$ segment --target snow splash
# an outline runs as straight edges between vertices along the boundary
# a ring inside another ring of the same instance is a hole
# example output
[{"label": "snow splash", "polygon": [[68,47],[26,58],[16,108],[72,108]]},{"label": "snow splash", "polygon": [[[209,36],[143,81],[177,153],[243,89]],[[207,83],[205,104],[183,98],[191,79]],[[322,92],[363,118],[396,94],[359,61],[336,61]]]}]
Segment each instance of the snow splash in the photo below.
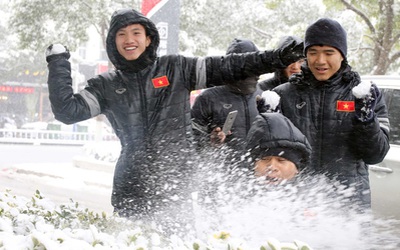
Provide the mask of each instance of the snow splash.
[{"label": "snow splash", "polygon": [[[191,199],[185,199],[187,190],[170,197],[171,201],[183,201],[177,203],[184,206],[172,206],[173,202],[166,202],[168,209],[157,214],[149,221],[128,220],[115,216],[98,215],[74,202],[66,205],[58,206],[49,201],[38,192],[30,199],[17,197],[8,193],[0,194],[0,249],[166,249],[244,249],[281,249],[265,247],[268,242],[277,242],[275,246],[283,245],[278,242],[305,242],[313,249],[364,249],[400,249],[400,221],[377,218],[370,214],[360,214],[349,203],[350,190],[344,190],[341,186],[322,177],[305,178],[293,183],[269,188],[255,179],[244,181],[241,177],[253,173],[243,168],[234,168],[229,153],[220,150],[202,154],[200,158],[194,158],[186,163],[196,166],[195,184]],[[178,180],[187,177],[183,171],[180,175],[169,175],[171,183],[163,188],[170,190],[171,186],[180,187]],[[172,166],[165,163],[166,168]],[[293,247],[288,249],[301,249]]]},{"label": "snow splash", "polygon": [[[231,160],[223,153],[210,152],[202,156],[201,161],[197,163],[197,190],[192,193],[192,202],[194,217],[194,225],[186,227],[180,231],[179,236],[183,241],[198,239],[206,241],[212,232],[227,232],[234,238],[243,240],[250,249],[258,249],[260,245],[265,245],[266,240],[271,237],[282,241],[291,242],[298,240],[305,242],[315,249],[398,249],[400,245],[400,222],[376,217],[371,213],[359,213],[349,200],[352,193],[352,189],[346,189],[336,182],[330,181],[324,177],[304,177],[294,183],[289,183],[274,187],[267,187],[255,179],[245,181],[239,176],[248,176],[249,172],[240,168],[233,169],[226,162]],[[175,212],[173,216],[179,217],[181,212],[172,208]]]}]

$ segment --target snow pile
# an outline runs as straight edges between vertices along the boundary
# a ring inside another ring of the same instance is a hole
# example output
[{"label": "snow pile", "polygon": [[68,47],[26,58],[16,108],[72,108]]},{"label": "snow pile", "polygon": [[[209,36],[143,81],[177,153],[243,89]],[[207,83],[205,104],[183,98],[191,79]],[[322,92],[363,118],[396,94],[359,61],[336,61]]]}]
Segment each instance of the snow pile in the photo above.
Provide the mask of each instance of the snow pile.
[{"label": "snow pile", "polygon": [[[68,249],[162,249],[193,249],[198,250],[205,249],[247,249],[243,240],[235,239],[226,232],[219,232],[209,237],[206,242],[199,240],[185,241],[173,236],[168,238],[164,236],[151,226],[132,221],[114,216],[108,216],[104,213],[100,215],[80,206],[72,201],[68,204],[57,206],[37,191],[31,199],[15,196],[8,191],[0,193],[0,249],[8,250],[15,249],[45,249],[49,250]],[[268,238],[260,249],[279,249],[286,247],[285,249],[311,249],[308,245],[300,241],[292,243],[283,243],[273,238]]]},{"label": "snow pile", "polygon": [[72,202],[69,204],[58,206],[42,196],[38,190],[31,199],[13,196],[8,192],[0,193],[0,249],[108,249],[112,248],[117,249],[137,249],[141,248],[146,249],[160,244],[160,240],[155,233],[153,237],[146,238],[143,234],[144,230],[130,221],[115,217],[107,217],[105,213],[100,215],[81,207],[76,203]]}]

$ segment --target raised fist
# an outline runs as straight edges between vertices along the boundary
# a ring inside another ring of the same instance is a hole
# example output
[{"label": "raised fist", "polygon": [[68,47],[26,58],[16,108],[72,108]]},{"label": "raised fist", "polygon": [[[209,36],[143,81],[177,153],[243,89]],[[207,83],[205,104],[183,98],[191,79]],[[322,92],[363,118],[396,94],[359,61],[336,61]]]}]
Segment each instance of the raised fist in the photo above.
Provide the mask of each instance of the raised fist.
[{"label": "raised fist", "polygon": [[257,108],[260,114],[261,113],[274,113],[279,112],[279,108],[280,96],[274,91],[267,90],[262,93],[262,96],[256,96]]},{"label": "raised fist", "polygon": [[380,91],[374,83],[370,82],[361,82],[359,85],[355,86],[352,90],[353,95],[356,97],[355,104],[355,114],[357,119],[363,122],[367,122],[371,121],[374,117],[374,111],[376,104],[377,99],[380,95]]},{"label": "raised fist", "polygon": [[48,63],[55,60],[62,58],[64,58],[68,60],[70,58],[70,54],[68,48],[60,44],[52,44],[45,50],[46,60]]},{"label": "raised fist", "polygon": [[299,60],[304,58],[304,45],[303,41],[299,40],[295,40],[291,42],[286,44],[281,45],[280,49],[275,50],[279,53],[279,57],[283,65],[288,66],[293,63]]}]

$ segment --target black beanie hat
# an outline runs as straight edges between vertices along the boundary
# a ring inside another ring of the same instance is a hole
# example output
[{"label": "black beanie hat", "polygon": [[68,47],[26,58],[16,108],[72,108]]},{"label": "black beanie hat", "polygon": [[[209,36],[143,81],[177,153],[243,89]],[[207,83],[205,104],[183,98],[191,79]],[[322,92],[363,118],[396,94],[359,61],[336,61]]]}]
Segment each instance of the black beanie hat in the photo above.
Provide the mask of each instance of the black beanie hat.
[{"label": "black beanie hat", "polygon": [[260,145],[259,153],[257,157],[260,159],[270,156],[275,156],[284,158],[292,162],[296,165],[297,169],[300,170],[304,168],[308,163],[308,159],[307,159],[309,156],[305,149],[299,148],[295,148],[287,146],[288,147],[273,147],[262,145]]},{"label": "black beanie hat", "polygon": [[[239,94],[246,95],[254,93],[257,89],[257,79],[254,77],[250,77],[241,74],[235,75],[230,77],[225,75],[223,80],[227,87],[229,87],[231,92],[237,93]],[[234,38],[233,40],[227,48],[226,55],[233,54],[237,54],[251,52],[258,52],[259,50],[255,44],[255,43],[250,40],[244,39]],[[221,85],[219,83],[215,85]]]},{"label": "black beanie hat", "polygon": [[312,24],[308,27],[305,34],[304,53],[306,56],[307,50],[310,46],[317,45],[325,45],[334,47],[340,51],[344,59],[346,59],[347,53],[347,34],[341,25],[337,21],[327,18],[321,18]]}]

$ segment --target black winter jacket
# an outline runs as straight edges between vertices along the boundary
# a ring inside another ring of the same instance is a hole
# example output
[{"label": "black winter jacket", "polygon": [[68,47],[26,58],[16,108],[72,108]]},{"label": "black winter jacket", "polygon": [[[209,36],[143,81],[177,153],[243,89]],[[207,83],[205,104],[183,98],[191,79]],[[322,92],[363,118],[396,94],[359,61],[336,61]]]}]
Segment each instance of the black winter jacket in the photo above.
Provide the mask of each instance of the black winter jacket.
[{"label": "black winter jacket", "polygon": [[269,90],[271,90],[281,84],[288,82],[288,78],[284,75],[283,69],[275,71],[275,72],[273,77],[259,82],[258,85],[260,89],[264,91]]},{"label": "black winter jacket", "polygon": [[232,134],[227,136],[226,145],[235,149],[244,149],[244,143],[248,132],[255,118],[259,113],[257,109],[256,100],[256,96],[262,93],[259,89],[252,94],[244,95],[233,91],[227,84],[222,86],[218,86],[204,90],[196,99],[191,112],[193,122],[195,127],[208,134],[203,138],[207,141],[210,140],[209,135],[215,127],[223,127],[226,118],[229,112],[236,110],[239,111],[237,115],[231,130]]},{"label": "black winter jacket", "polygon": [[321,82],[316,80],[306,65],[302,65],[302,73],[290,78],[290,82],[279,86],[274,89],[281,97],[280,107],[283,114],[291,120],[307,137],[312,147],[311,169],[318,173],[324,173],[331,177],[336,177],[346,185],[351,186],[355,184],[357,195],[364,205],[370,206],[370,192],[368,173],[368,164],[374,164],[382,161],[389,149],[389,123],[387,110],[382,94],[377,100],[374,119],[369,123],[363,123],[356,119],[354,112],[344,112],[337,109],[337,101],[354,101],[355,98],[352,93],[352,88],[361,82],[359,75],[351,70],[349,65],[344,64],[340,70],[327,81]]},{"label": "black winter jacket", "polygon": [[[176,55],[156,56],[159,39],[157,28],[151,21],[135,10],[127,9],[113,13],[107,40],[107,54],[117,70],[89,79],[86,88],[78,93],[73,94],[70,62],[61,57],[48,63],[49,74],[48,78],[49,96],[55,118],[67,124],[75,123],[102,114],[106,115],[121,142],[122,150],[115,169],[112,198],[112,203],[115,208],[132,210],[141,213],[149,207],[157,209],[156,203],[167,204],[165,200],[180,197],[181,190],[187,190],[187,184],[193,179],[185,175],[193,174],[193,169],[186,162],[187,158],[193,157],[189,152],[192,133],[190,111],[190,90],[208,87],[205,82],[224,82],[237,77],[254,76],[273,71],[277,67],[284,67],[277,54],[272,51],[230,55],[223,57],[213,57],[201,58]],[[146,50],[137,60],[127,61],[117,51],[115,43],[115,34],[121,27],[138,22],[143,25],[152,42]]]}]

